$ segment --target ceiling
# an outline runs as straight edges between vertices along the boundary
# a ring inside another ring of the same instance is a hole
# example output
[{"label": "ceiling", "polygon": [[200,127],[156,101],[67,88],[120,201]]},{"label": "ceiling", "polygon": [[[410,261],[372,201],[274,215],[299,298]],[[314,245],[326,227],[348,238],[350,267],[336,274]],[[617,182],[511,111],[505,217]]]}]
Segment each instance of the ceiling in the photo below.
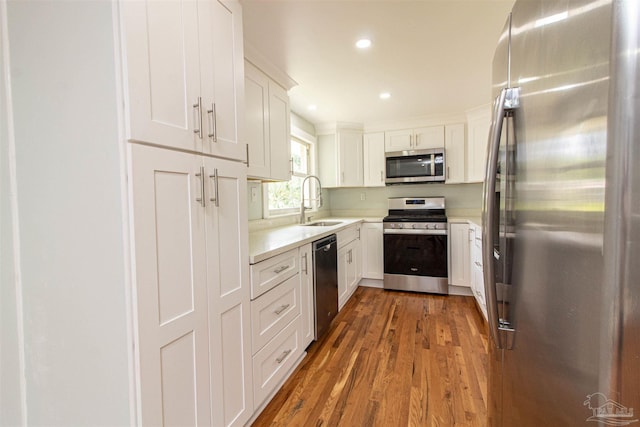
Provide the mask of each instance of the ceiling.
[{"label": "ceiling", "polygon": [[[292,110],[316,125],[339,121],[365,124],[461,113],[471,108],[490,102],[490,79],[493,51],[514,0],[331,1],[327,0],[242,0],[245,43],[298,83],[289,92]],[[363,37],[371,38],[373,45],[365,50],[357,50],[354,42]],[[380,92],[389,92],[392,96],[385,101],[379,98]],[[308,110],[310,104],[318,106],[316,111]]]}]

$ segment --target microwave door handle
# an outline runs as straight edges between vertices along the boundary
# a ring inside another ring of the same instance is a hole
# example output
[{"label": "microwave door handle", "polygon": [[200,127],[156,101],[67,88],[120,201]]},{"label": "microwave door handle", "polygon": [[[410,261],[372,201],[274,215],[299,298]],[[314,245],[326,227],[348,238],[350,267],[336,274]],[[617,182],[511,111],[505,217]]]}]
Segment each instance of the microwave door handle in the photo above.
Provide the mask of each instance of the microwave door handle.
[{"label": "microwave door handle", "polygon": [[430,169],[431,167],[430,175],[431,177],[435,177],[435,155],[433,152],[431,155]]}]

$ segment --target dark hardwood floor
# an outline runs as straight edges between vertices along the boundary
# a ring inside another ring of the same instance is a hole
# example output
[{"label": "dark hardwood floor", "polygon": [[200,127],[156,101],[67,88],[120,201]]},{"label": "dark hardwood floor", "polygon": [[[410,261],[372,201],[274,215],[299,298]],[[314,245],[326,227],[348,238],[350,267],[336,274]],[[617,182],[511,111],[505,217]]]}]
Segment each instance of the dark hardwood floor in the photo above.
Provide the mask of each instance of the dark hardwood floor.
[{"label": "dark hardwood floor", "polygon": [[487,342],[486,327],[472,297],[430,295],[360,287],[334,321],[323,341],[310,345],[307,356],[255,422],[254,426],[486,426],[486,394]]}]

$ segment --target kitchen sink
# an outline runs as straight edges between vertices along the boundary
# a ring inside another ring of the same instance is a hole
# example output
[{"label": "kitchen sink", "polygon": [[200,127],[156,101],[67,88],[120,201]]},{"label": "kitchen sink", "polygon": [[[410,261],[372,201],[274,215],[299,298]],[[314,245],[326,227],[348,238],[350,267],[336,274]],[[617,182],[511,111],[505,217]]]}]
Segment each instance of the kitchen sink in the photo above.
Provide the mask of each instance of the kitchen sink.
[{"label": "kitchen sink", "polygon": [[342,223],[341,221],[318,221],[312,223],[304,224],[304,226],[333,226],[338,225]]}]

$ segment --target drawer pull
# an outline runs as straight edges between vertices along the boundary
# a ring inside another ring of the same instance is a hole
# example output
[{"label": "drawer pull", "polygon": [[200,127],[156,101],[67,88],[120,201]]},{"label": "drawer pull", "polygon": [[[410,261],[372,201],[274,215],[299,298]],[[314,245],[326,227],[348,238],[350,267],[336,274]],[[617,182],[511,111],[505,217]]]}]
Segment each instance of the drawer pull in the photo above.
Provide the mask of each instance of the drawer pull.
[{"label": "drawer pull", "polygon": [[284,311],[290,306],[290,304],[286,304],[284,305],[283,305],[279,308],[274,311],[275,314],[279,315]]},{"label": "drawer pull", "polygon": [[274,273],[278,274],[288,269],[289,267],[289,265],[287,265],[279,267],[274,270]]},{"label": "drawer pull", "polygon": [[278,364],[282,363],[291,352],[292,350],[290,349],[283,352],[282,355],[275,359]]}]

